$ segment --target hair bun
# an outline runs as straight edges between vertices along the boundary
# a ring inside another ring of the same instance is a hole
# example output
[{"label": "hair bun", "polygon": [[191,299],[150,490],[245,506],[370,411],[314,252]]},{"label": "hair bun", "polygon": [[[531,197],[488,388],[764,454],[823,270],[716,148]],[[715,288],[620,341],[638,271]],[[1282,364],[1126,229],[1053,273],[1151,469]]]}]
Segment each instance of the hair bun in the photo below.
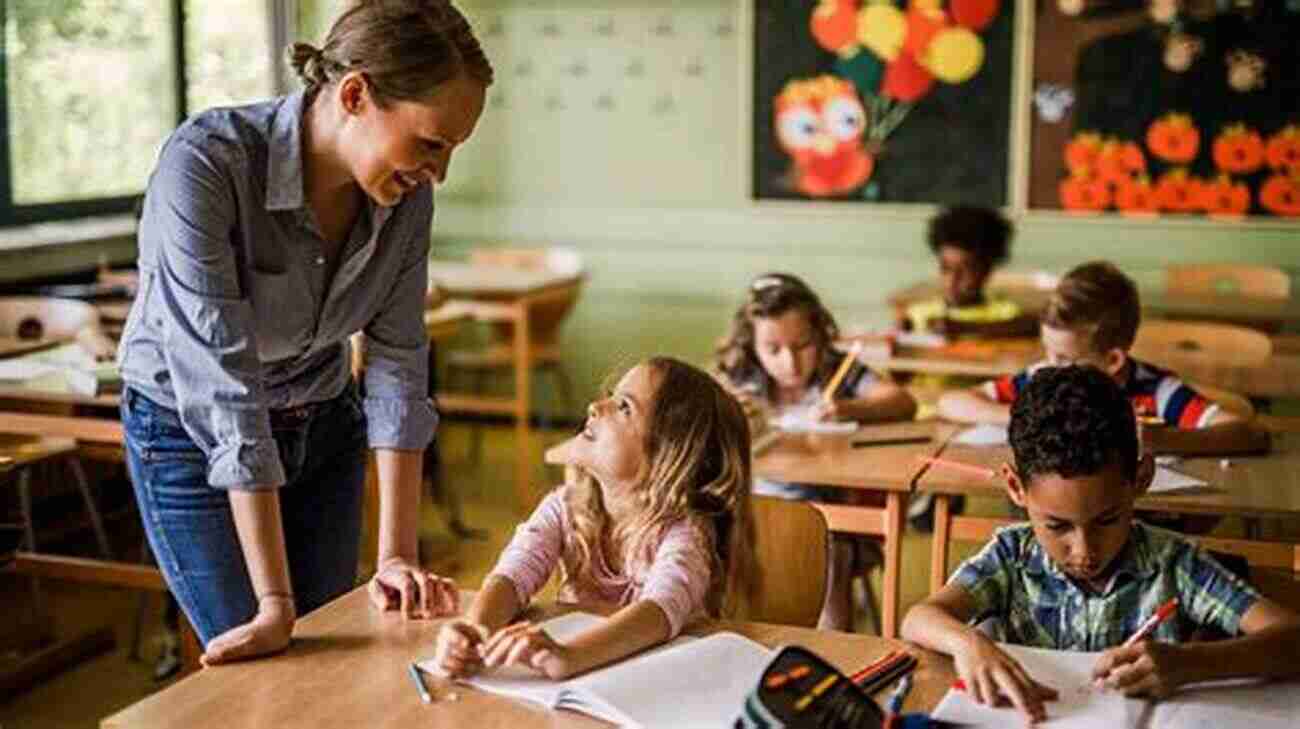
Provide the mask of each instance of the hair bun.
[{"label": "hair bun", "polygon": [[325,68],[323,52],[310,43],[294,42],[288,50],[289,62],[305,85],[311,87],[326,83],[328,79]]}]

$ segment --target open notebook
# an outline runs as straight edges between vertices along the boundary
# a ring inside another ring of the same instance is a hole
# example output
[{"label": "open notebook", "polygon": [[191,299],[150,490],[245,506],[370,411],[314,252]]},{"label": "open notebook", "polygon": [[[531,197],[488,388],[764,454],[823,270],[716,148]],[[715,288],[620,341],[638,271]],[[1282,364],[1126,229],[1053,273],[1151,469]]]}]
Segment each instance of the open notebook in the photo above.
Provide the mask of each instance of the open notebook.
[{"label": "open notebook", "polygon": [[[1001,644],[1001,648],[1018,660],[1035,679],[1056,689],[1061,699],[1047,704],[1048,721],[1035,725],[1047,729],[1171,729],[1185,727],[1271,729],[1294,728],[1300,712],[1300,683],[1266,684],[1239,681],[1204,684],[1187,688],[1160,702],[1126,698],[1118,692],[1094,688],[1090,679],[1092,669],[1101,654],[1067,651],[1053,651]],[[1000,727],[1023,726],[1023,720],[1015,709],[992,708],[978,704],[965,691],[949,690],[932,714],[933,718],[974,727]]]},{"label": "open notebook", "polygon": [[[553,681],[530,670],[511,666],[467,679],[463,682],[485,691],[537,702],[551,708],[578,711],[627,727],[727,727],[742,707],[746,694],[753,689],[773,652],[738,634],[723,632],[700,638],[682,636],[662,646],[567,681]],[[542,623],[543,629],[560,643],[605,619],[581,612],[567,614]],[[420,662],[420,668],[435,673],[439,672],[431,659]]]}]

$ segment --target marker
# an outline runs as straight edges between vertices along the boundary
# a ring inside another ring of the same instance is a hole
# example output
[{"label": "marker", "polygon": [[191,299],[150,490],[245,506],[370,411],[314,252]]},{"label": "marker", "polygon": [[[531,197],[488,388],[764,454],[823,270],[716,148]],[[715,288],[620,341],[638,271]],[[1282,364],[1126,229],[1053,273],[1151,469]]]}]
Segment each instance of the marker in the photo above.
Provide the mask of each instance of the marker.
[{"label": "marker", "polygon": [[432,698],[428,690],[423,681],[419,667],[415,663],[411,663],[408,667],[409,673],[417,688],[422,702],[426,703],[432,703]]},{"label": "marker", "polygon": [[1127,647],[1133,646],[1150,635],[1163,622],[1176,613],[1179,602],[1177,597],[1170,599],[1160,606],[1155,613],[1148,618],[1139,628],[1123,645]]},{"label": "marker", "polygon": [[901,655],[904,655],[903,651],[895,649],[890,651],[881,657],[854,672],[849,678],[855,683],[869,674],[881,668],[892,661],[898,660]]},{"label": "marker", "polygon": [[907,672],[899,681],[894,691],[889,698],[887,711],[892,714],[899,715],[904,700],[911,687],[911,674]]},{"label": "marker", "polygon": [[914,444],[925,443],[931,441],[931,437],[927,435],[921,436],[910,436],[891,438],[886,438],[875,440],[855,441],[850,445],[855,448],[878,446]]}]

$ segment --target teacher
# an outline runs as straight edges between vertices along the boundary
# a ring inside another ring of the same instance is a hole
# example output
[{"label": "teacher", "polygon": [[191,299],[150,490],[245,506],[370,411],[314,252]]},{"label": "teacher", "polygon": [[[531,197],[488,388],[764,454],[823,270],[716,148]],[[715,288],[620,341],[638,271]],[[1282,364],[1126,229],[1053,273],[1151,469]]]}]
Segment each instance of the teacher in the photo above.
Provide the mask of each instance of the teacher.
[{"label": "teacher", "polygon": [[[203,662],[211,664],[281,651],[287,646],[295,619],[354,587],[356,577],[367,448],[375,449],[380,497],[379,560],[368,590],[377,607],[419,618],[457,611],[455,584],[421,569],[416,556],[422,457],[438,417],[427,397],[427,343],[423,323],[434,184],[444,181],[453,151],[470,136],[480,116],[493,71],[464,16],[446,0],[363,0],[352,3],[333,25],[322,49],[298,42],[290,52],[305,91],[257,104],[209,110],[186,121],[168,138],[149,183],[139,230],[139,288],[118,351],[125,386],[122,410],[128,464],[144,526],[161,571],[205,646]],[[365,382],[351,380],[349,335],[364,331]]]}]

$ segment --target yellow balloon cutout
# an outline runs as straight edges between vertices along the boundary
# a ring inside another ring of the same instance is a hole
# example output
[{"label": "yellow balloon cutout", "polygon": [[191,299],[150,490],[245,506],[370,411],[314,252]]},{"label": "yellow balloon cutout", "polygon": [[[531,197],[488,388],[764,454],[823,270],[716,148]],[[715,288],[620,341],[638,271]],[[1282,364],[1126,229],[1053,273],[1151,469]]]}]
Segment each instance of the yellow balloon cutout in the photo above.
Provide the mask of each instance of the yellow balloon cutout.
[{"label": "yellow balloon cutout", "polygon": [[938,79],[949,84],[963,83],[973,77],[982,65],[984,54],[983,44],[978,35],[965,27],[949,27],[936,34],[927,48],[920,62]]},{"label": "yellow balloon cutout", "polygon": [[859,41],[884,61],[893,61],[898,55],[904,43],[907,27],[905,15],[890,2],[869,4],[860,11],[858,18],[858,29]]}]

